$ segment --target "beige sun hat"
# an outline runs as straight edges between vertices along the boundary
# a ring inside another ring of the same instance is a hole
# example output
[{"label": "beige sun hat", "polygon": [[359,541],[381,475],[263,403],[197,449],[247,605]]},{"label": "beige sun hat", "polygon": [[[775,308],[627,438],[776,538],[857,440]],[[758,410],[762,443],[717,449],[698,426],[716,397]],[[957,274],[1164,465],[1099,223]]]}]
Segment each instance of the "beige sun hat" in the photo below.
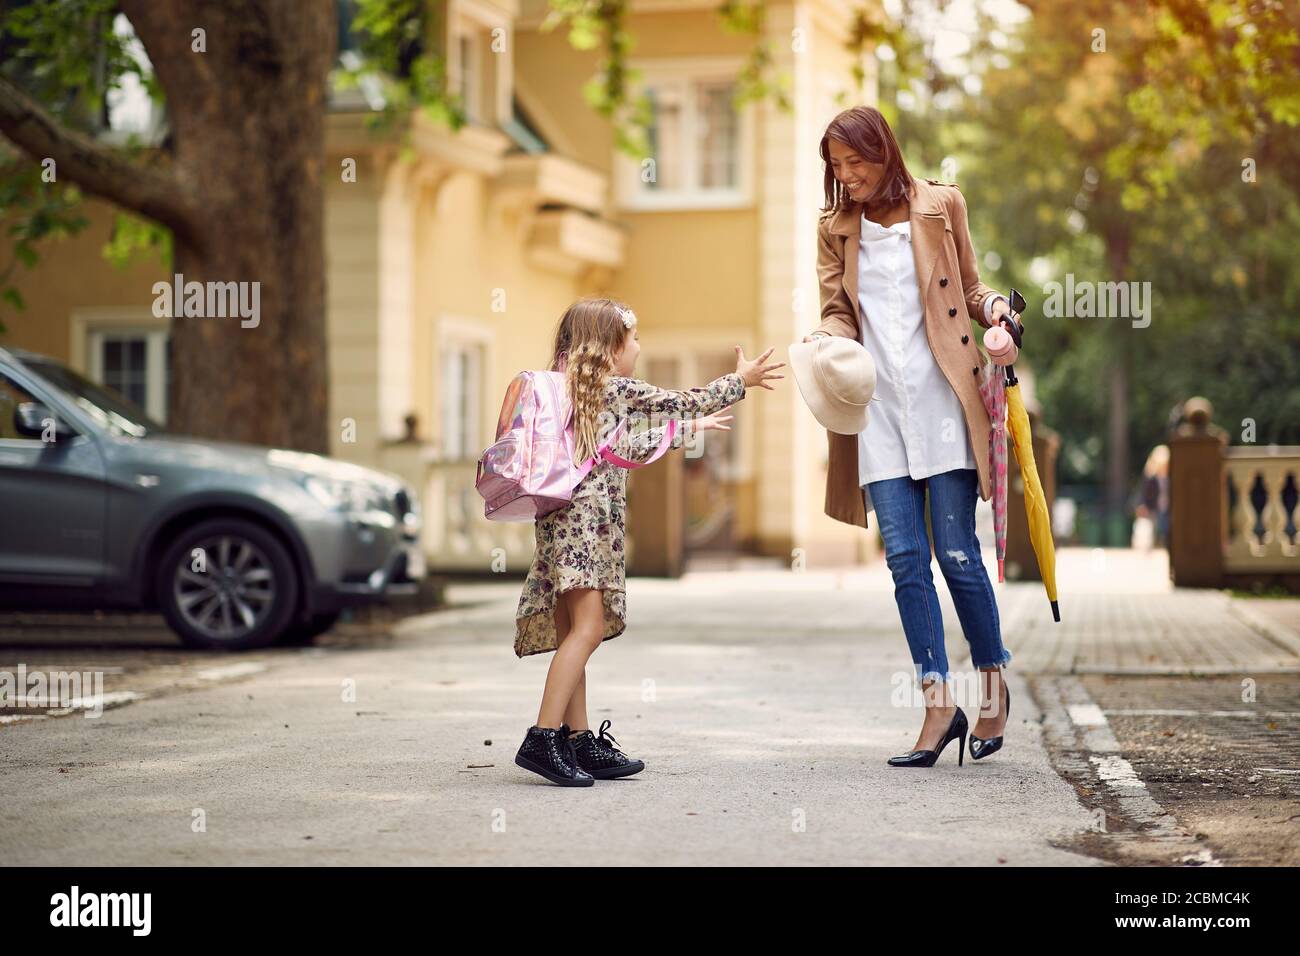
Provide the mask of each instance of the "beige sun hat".
[{"label": "beige sun hat", "polygon": [[830,431],[841,434],[858,434],[866,428],[868,420],[868,406],[876,386],[876,368],[872,357],[861,343],[843,336],[817,336],[810,342],[802,342],[789,346],[790,365],[803,399],[820,424]]}]

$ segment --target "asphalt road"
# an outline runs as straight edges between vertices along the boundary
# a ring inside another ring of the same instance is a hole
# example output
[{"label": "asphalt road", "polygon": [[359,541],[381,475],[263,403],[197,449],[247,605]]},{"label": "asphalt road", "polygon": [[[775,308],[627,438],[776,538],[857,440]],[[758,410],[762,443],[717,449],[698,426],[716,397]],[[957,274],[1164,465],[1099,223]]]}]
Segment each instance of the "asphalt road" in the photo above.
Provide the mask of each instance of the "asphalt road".
[{"label": "asphalt road", "polygon": [[[452,596],[476,606],[407,620],[392,640],[260,653],[251,667],[190,684],[183,692],[151,693],[92,719],[73,715],[0,726],[0,858],[11,864],[921,864],[1092,865],[1096,860],[1061,848],[1096,826],[1095,817],[1050,765],[1033,699],[1013,667],[1009,674],[1016,703],[1005,749],[990,760],[958,767],[954,744],[932,770],[893,770],[884,759],[911,747],[921,712],[899,699],[912,674],[886,575],[698,574],[677,582],[632,580],[629,630],[597,652],[589,671],[593,722],[609,717],[623,749],[647,762],[643,775],[582,790],[557,789],[513,766],[514,753],[535,712],[547,658],[515,659],[511,647],[517,583],[458,588]],[[947,592],[940,586],[954,667],[963,641]],[[1004,610],[1022,588],[1044,606],[1037,585],[997,585]],[[21,648],[4,651],[3,668],[41,655]]]}]

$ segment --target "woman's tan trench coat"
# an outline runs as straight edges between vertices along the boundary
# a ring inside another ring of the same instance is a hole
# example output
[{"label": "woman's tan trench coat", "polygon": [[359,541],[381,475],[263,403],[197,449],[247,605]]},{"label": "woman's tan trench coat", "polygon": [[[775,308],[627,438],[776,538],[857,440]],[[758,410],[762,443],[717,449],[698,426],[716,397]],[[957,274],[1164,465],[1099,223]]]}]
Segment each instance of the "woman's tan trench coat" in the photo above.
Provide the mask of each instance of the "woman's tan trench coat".
[{"label": "woman's tan trench coat", "polygon": [[[969,233],[965,198],[956,186],[915,178],[916,189],[911,199],[909,217],[916,272],[921,292],[927,336],[934,358],[960,400],[977,469],[981,499],[990,499],[989,446],[990,420],[978,390],[983,374],[984,356],[979,347],[979,337],[971,333],[971,318],[986,328],[984,302],[997,292],[981,282]],[[822,319],[819,331],[860,340],[859,331],[858,269],[861,205],[851,202],[837,212],[824,213],[819,224],[818,268]],[[858,436],[828,432],[829,454],[825,513],[840,521],[866,527],[866,509],[858,478]]]}]

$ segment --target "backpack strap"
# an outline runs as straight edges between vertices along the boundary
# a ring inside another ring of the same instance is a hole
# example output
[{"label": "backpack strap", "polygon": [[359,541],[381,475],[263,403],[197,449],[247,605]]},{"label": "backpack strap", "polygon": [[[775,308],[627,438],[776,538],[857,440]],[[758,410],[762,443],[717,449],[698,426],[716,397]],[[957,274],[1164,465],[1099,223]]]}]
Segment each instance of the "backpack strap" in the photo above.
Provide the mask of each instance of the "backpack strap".
[{"label": "backpack strap", "polygon": [[[668,449],[675,436],[677,428],[677,421],[673,419],[668,421],[664,429],[664,434],[655,451],[644,461],[634,461],[624,458],[609,450],[611,442],[602,447],[601,453],[603,458],[620,467],[627,469],[641,468],[659,459]],[[616,435],[623,430],[621,428],[616,431]]]},{"label": "backpack strap", "polygon": [[634,461],[618,455],[610,450],[626,430],[627,420],[622,420],[609,439],[601,445],[596,455],[576,466],[579,482],[590,472],[600,458],[626,469],[640,468],[652,463],[664,455],[669,448],[677,432],[677,420],[673,419],[668,421],[664,429],[664,435],[655,451],[644,461]]}]

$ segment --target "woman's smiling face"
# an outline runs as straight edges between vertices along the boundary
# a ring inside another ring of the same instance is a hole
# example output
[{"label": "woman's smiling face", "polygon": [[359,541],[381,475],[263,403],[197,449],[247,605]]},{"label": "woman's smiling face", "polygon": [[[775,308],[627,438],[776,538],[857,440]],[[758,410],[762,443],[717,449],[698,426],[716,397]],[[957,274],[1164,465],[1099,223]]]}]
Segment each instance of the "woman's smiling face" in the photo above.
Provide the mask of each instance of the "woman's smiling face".
[{"label": "woman's smiling face", "polygon": [[861,202],[870,195],[884,174],[884,163],[872,163],[867,161],[849,145],[831,136],[826,143],[834,176],[844,187],[849,198],[856,202]]}]

